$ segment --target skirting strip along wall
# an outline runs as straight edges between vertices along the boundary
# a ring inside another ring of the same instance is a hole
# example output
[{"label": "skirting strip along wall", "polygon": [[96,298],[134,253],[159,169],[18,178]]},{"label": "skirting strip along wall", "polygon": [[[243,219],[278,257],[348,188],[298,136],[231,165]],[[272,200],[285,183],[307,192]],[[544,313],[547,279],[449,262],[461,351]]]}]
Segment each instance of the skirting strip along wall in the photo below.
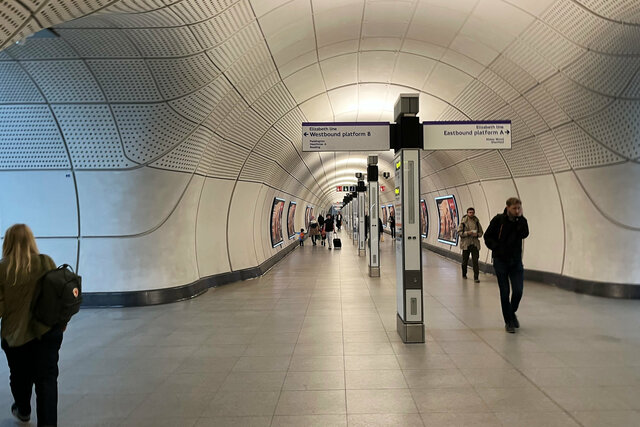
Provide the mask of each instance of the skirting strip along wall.
[{"label": "skirting strip along wall", "polygon": [[242,280],[259,277],[265,273],[279,261],[300,245],[291,244],[256,267],[219,274],[200,279],[190,284],[177,287],[142,291],[118,292],[106,292],[84,293],[82,307],[92,308],[101,307],[128,307],[152,305],[170,303],[194,298],[204,293],[210,288]]},{"label": "skirting strip along wall", "polygon": [[[573,278],[555,273],[526,269],[525,267],[524,274],[524,279],[539,282],[557,287],[562,289],[595,296],[624,299],[640,299],[640,285],[624,284],[591,281]],[[422,242],[424,248],[450,259],[462,263],[462,252],[457,247],[453,250],[446,249]],[[494,270],[492,264],[479,262],[479,269],[484,273],[494,274]]]}]

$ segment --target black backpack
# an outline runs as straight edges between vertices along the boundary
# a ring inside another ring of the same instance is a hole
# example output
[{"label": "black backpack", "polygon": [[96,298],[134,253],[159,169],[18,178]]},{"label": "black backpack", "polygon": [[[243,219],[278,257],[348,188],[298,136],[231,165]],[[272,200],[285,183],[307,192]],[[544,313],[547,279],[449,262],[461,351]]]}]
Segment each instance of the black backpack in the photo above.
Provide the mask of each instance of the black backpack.
[{"label": "black backpack", "polygon": [[49,271],[42,276],[37,284],[32,307],[32,312],[35,319],[39,322],[47,326],[60,326],[64,327],[75,314],[79,311],[82,300],[81,276],[76,275],[69,265],[65,264],[57,268]]}]

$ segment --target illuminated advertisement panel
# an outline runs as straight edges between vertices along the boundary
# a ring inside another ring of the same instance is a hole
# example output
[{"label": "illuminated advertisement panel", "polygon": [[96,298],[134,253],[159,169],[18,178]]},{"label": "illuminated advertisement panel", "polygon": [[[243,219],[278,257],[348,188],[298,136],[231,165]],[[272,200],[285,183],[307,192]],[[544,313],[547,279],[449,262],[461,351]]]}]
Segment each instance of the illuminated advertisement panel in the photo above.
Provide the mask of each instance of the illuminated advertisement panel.
[{"label": "illuminated advertisement panel", "polygon": [[383,227],[387,228],[388,215],[386,206],[382,206],[382,219]]},{"label": "illuminated advertisement panel", "polygon": [[273,247],[277,247],[283,243],[282,227],[282,217],[285,201],[284,199],[274,198],[272,206],[271,221],[271,241]]},{"label": "illuminated advertisement panel", "polygon": [[296,208],[297,205],[296,202],[290,202],[288,207],[287,226],[288,236],[290,239],[295,237],[295,225],[294,221]]},{"label": "illuminated advertisement panel", "polygon": [[420,199],[420,207],[421,229],[421,237],[423,238],[427,238],[428,228],[428,216],[426,203],[424,199]]},{"label": "illuminated advertisement panel", "polygon": [[449,196],[437,197],[435,198],[439,219],[439,228],[438,241],[444,243],[456,246],[458,242],[457,226],[458,228],[458,213],[454,195],[447,195]]}]

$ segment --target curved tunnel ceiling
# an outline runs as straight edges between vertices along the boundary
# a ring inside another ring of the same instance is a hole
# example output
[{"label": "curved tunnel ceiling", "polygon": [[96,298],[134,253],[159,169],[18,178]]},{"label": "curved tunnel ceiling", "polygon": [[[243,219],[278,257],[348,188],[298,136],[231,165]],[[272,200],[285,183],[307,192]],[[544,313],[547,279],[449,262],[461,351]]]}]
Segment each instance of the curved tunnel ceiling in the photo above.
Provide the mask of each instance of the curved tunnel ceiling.
[{"label": "curved tunnel ceiling", "polygon": [[[400,92],[420,92],[420,117],[424,120],[513,120],[513,150],[497,152],[460,151],[423,152],[422,185],[437,190],[484,180],[542,175],[627,163],[637,164],[640,157],[638,138],[640,83],[640,5],[633,0],[611,2],[594,0],[429,0],[425,1],[343,0],[249,0],[231,1],[168,0],[73,1],[69,0],[3,1],[0,37],[0,66],[7,78],[0,82],[0,103],[9,105],[17,120],[32,120],[35,131],[42,132],[48,111],[21,110],[14,105],[49,104],[64,137],[74,169],[130,169],[143,165],[238,180],[262,182],[323,206],[340,199],[334,185],[355,182],[353,172],[365,169],[366,153],[301,153],[301,121],[393,121],[393,105]],[[68,167],[63,151],[58,162],[38,163],[27,149],[16,148],[3,169]],[[78,117],[92,117],[91,128],[102,139],[99,151],[89,141],[75,141],[73,136],[84,131]],[[598,205],[599,211],[617,225],[637,230],[640,224],[629,218],[617,218]],[[53,27],[58,38],[27,37],[45,27]],[[392,152],[380,153],[381,169],[391,171]],[[602,205],[607,197],[590,194],[580,180],[591,202]]]}]

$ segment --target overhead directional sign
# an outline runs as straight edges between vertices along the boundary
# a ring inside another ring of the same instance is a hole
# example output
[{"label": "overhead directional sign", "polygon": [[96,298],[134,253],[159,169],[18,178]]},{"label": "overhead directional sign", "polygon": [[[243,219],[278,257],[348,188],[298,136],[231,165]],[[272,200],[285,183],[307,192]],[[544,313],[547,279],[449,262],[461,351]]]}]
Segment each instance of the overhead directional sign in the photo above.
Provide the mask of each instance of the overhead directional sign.
[{"label": "overhead directional sign", "polygon": [[336,186],[336,191],[339,192],[355,192],[357,187],[354,185],[344,185],[342,186]]},{"label": "overhead directional sign", "polygon": [[423,132],[424,136],[423,149],[428,150],[482,149],[511,149],[511,121],[505,120],[503,121],[461,121],[423,122]]},{"label": "overhead directional sign", "polygon": [[388,151],[390,148],[390,126],[388,122],[317,122],[313,123],[302,123],[302,131],[303,151],[312,152],[355,151]]}]

